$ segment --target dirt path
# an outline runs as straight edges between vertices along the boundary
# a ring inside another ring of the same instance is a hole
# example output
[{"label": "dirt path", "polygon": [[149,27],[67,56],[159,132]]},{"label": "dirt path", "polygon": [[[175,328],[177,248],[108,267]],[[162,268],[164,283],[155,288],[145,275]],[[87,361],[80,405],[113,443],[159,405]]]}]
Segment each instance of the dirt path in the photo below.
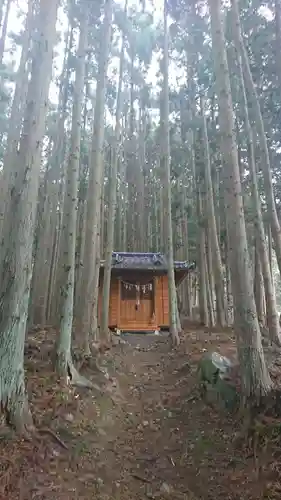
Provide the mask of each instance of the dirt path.
[{"label": "dirt path", "polygon": [[[233,443],[236,429],[234,421],[224,415],[220,415],[201,401],[196,390],[196,363],[204,350],[221,346],[227,337],[209,336],[201,332],[194,334],[189,332],[178,350],[170,352],[167,338],[158,336],[127,336],[126,343],[115,347],[114,352],[105,358],[105,364],[111,376],[107,384],[107,393],[102,397],[83,392],[62,393],[61,389],[54,389],[55,381],[50,375],[50,367],[45,357],[45,372],[42,368],[42,356],[36,361],[32,358],[29,373],[29,382],[32,389],[32,408],[37,420],[38,427],[51,427],[67,449],[63,448],[50,434],[33,443],[4,442],[1,464],[0,487],[0,499],[59,500],[94,499],[98,500],[177,499],[187,500],[266,499],[280,498],[280,490],[274,497],[273,480],[277,480],[279,472],[270,468],[271,462],[263,455],[258,467],[260,471],[258,476],[256,459],[247,448],[236,449]],[[42,345],[46,346],[46,338],[42,337]]]},{"label": "dirt path", "polygon": [[[232,441],[235,430],[232,422],[223,417],[223,426],[217,414],[201,402],[196,391],[196,359],[203,349],[196,341],[194,351],[190,350],[191,342],[187,342],[186,348],[171,353],[166,340],[158,337],[139,336],[128,339],[135,347],[130,356],[125,356],[117,372],[128,374],[124,377],[119,376],[121,390],[127,402],[124,406],[124,418],[114,443],[115,460],[113,464],[115,478],[120,484],[120,498],[140,498],[207,499],[230,498],[234,500],[242,499],[240,486],[242,481],[245,498],[261,498],[256,487],[256,476],[252,481],[247,475],[247,464],[244,457],[234,456]],[[193,359],[185,353],[188,347]],[[253,464],[249,463],[250,471],[252,472]]]}]

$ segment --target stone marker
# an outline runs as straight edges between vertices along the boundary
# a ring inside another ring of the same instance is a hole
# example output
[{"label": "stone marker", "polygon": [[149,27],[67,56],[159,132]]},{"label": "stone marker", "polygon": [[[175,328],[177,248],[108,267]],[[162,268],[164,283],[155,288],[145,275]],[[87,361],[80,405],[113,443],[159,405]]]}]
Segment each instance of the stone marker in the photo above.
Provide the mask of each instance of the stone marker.
[{"label": "stone marker", "polygon": [[229,359],[216,352],[208,352],[204,354],[199,362],[198,369],[199,382],[202,396],[211,404],[215,404],[224,409],[231,412],[237,408],[239,403],[239,395],[233,379],[232,373],[234,370],[234,365]]}]

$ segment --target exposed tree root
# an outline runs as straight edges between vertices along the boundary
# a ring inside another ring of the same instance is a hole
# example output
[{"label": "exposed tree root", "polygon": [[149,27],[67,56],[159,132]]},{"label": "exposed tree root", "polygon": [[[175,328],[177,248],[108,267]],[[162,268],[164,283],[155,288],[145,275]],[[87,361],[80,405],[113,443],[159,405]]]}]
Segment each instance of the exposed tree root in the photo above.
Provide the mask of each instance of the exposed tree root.
[{"label": "exposed tree root", "polygon": [[242,424],[241,429],[236,438],[237,444],[244,446],[245,444],[250,448],[257,450],[257,448],[261,447],[265,448],[268,441],[280,440],[280,418],[281,412],[280,395],[280,391],[272,391],[266,396],[262,398],[259,405],[248,406],[240,409],[239,415]]},{"label": "exposed tree root", "polygon": [[180,341],[179,334],[177,330],[173,329],[174,330],[170,330],[170,336],[172,347],[178,347],[180,345]]},{"label": "exposed tree root", "polygon": [[100,344],[99,346],[98,344],[93,346],[93,352],[91,352],[89,356],[84,352],[79,350],[74,352],[73,355],[77,368],[78,373],[83,367],[87,367],[89,368],[93,371],[99,374],[104,376],[104,372],[99,363],[99,358],[101,353],[100,350]]},{"label": "exposed tree root", "polygon": [[83,376],[78,373],[73,364],[71,361],[68,361],[67,366],[68,375],[70,380],[70,383],[74,386],[78,387],[91,389],[96,391],[100,394],[102,393],[102,389],[96,384],[93,383],[89,380]]},{"label": "exposed tree root", "polygon": [[110,330],[108,329],[105,331],[101,331],[100,329],[99,336],[100,342],[100,346],[105,346],[107,350],[111,348],[112,338],[112,334]]},{"label": "exposed tree root", "polygon": [[91,351],[88,337],[87,339],[85,339],[83,347],[83,352],[85,356],[91,356]]},{"label": "exposed tree root", "polygon": [[79,374],[79,373],[74,366],[70,352],[65,352],[64,350],[60,351],[56,350],[55,355],[56,353],[55,366],[56,370],[61,377],[66,380],[65,382],[77,387],[86,388],[97,391],[99,394],[102,392],[101,388],[97,385],[93,383],[85,377]]},{"label": "exposed tree root", "polygon": [[50,434],[60,446],[66,450],[68,450],[68,448],[66,444],[49,428],[43,428],[38,431],[40,435],[41,434]]},{"label": "exposed tree root", "polygon": [[30,410],[29,409],[27,398],[26,396],[14,395],[13,399],[9,401],[4,409],[4,414],[6,418],[6,422],[8,426],[12,427],[16,433],[26,438],[28,438],[35,432],[35,428]]}]

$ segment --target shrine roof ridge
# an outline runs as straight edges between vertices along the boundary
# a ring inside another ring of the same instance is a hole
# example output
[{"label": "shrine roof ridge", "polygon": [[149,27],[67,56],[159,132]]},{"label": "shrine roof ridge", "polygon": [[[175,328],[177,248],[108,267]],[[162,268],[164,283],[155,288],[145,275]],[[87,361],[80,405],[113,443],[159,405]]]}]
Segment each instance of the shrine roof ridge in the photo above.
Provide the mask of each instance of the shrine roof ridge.
[{"label": "shrine roof ridge", "polygon": [[[168,263],[166,258],[164,254],[160,252],[151,252],[147,253],[139,252],[113,252],[112,257],[112,269],[152,270],[167,271],[168,269]],[[194,270],[196,266],[196,262],[180,261],[175,261],[174,266],[175,270]],[[104,265],[104,260],[101,263],[102,268]]]}]

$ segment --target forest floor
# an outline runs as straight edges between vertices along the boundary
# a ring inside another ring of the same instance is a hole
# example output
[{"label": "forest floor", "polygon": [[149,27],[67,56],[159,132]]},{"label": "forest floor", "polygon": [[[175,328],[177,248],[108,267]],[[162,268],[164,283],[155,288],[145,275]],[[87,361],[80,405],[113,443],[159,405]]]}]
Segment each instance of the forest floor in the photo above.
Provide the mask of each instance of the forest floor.
[{"label": "forest floor", "polygon": [[[238,445],[236,437],[239,427],[234,418],[218,412],[200,399],[197,387],[197,363],[205,350],[217,350],[230,356],[235,352],[231,333],[218,334],[195,329],[187,331],[179,348],[171,351],[166,336],[134,335],[124,336],[125,342],[117,345],[102,358],[110,377],[103,383],[104,393],[100,395],[87,390],[60,387],[51,368],[50,353],[53,347],[53,330],[31,332],[26,350],[27,379],[31,407],[39,434],[31,441],[22,441],[0,428],[0,500],[74,500],[78,499],[113,500],[158,499],[207,500],[280,499],[281,441],[279,435],[271,442],[253,450],[248,442]],[[99,376],[88,370],[84,374],[100,384]]]}]

